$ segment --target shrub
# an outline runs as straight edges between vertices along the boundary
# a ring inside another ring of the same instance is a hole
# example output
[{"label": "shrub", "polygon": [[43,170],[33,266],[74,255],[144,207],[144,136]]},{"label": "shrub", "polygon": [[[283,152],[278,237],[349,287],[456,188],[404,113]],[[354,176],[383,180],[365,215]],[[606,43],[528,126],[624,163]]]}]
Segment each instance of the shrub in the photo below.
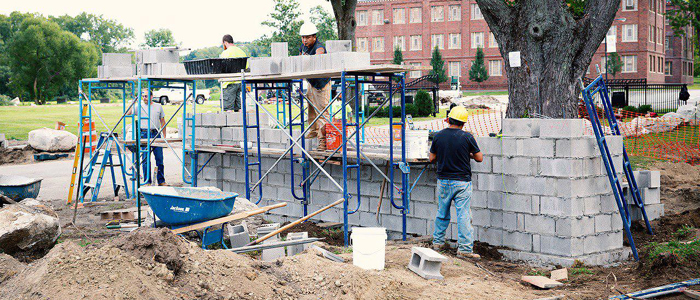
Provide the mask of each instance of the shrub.
[{"label": "shrub", "polygon": [[649,112],[653,112],[651,105],[642,105],[638,107],[637,110],[638,113],[645,114]]},{"label": "shrub", "polygon": [[627,106],[623,107],[624,112],[625,111],[632,112],[637,112],[637,108],[633,106]]},{"label": "shrub", "polygon": [[405,114],[407,115],[411,115],[412,117],[416,117],[423,116],[420,111],[419,107],[417,105],[408,103],[410,104],[408,104],[405,105]]},{"label": "shrub", "polygon": [[414,103],[418,111],[418,113],[413,117],[425,117],[430,115],[434,110],[433,106],[433,102],[430,95],[427,91],[423,90],[419,90],[416,95],[415,100],[414,98]]},{"label": "shrub", "polygon": [[[365,106],[365,116],[368,117],[373,113],[380,107],[376,106]],[[382,113],[382,110],[375,115],[375,117],[381,117]]]},{"label": "shrub", "polygon": [[4,95],[0,95],[0,106],[10,106],[11,104],[11,98],[8,96]]}]

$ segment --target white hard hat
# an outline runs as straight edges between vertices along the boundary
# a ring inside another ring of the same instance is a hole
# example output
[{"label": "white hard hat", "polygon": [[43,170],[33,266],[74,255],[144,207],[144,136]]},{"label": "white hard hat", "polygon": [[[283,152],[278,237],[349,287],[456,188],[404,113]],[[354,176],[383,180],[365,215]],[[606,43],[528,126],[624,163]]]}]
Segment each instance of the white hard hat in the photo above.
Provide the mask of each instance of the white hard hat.
[{"label": "white hard hat", "polygon": [[307,36],[314,35],[318,33],[318,29],[317,28],[312,22],[308,21],[307,21],[302,24],[302,25],[299,32],[300,36]]}]

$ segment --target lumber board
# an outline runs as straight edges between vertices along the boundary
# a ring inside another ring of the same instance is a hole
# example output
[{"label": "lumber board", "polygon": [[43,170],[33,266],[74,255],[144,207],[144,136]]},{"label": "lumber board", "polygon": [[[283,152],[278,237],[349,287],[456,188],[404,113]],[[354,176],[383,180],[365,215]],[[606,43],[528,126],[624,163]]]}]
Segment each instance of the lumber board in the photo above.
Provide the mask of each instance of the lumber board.
[{"label": "lumber board", "polygon": [[174,234],[178,234],[194,230],[196,230],[233,221],[246,218],[255,215],[259,214],[264,213],[270,210],[286,206],[288,203],[279,203],[272,205],[263,207],[253,210],[243,212],[216,219],[179,228],[171,230]]},{"label": "lumber board", "polygon": [[687,289],[683,291],[684,295],[691,299],[695,299],[700,300],[700,291],[690,290]]},{"label": "lumber board", "polygon": [[[199,145],[195,146],[195,150],[199,152],[218,153],[244,153],[243,149],[235,145],[227,145],[220,144],[216,145]],[[307,150],[311,157],[317,160],[323,160],[330,156],[334,152],[330,151],[323,151]],[[280,156],[284,153],[286,149],[264,148],[261,147],[261,155]],[[373,160],[389,160],[389,154],[374,153],[368,152],[363,152],[367,157]],[[422,158],[420,159],[406,159],[407,163],[418,164],[423,164],[428,163],[428,158]],[[356,155],[356,151],[350,149],[347,153],[348,158],[353,159]],[[332,158],[342,159],[342,155],[341,151],[339,151],[332,156]],[[257,149],[249,149],[249,155],[257,156]],[[300,157],[302,156],[296,153],[294,157]],[[284,156],[289,158],[289,152]],[[395,156],[395,161],[400,159]]]},{"label": "lumber board", "polygon": [[304,238],[306,239],[291,240],[265,244],[246,246],[235,248],[227,249],[235,253],[241,253],[261,250],[268,249],[277,248],[286,246],[290,246],[303,244],[310,243],[321,240],[321,238]]},{"label": "lumber board", "polygon": [[553,280],[543,276],[522,276],[521,280],[524,282],[528,283],[542,289],[549,289],[563,285],[562,283]]}]

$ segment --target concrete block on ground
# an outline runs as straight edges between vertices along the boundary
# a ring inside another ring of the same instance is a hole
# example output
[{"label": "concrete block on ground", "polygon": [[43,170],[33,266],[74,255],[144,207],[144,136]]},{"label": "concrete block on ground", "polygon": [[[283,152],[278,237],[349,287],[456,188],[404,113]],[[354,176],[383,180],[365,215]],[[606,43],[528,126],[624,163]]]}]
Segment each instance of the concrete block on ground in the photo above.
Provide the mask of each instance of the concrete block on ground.
[{"label": "concrete block on ground", "polygon": [[232,248],[236,248],[246,246],[250,241],[250,237],[245,221],[238,225],[227,224],[228,235]]},{"label": "concrete block on ground", "polygon": [[502,128],[503,132],[503,136],[512,137],[538,137],[540,129],[539,126],[539,119],[519,119],[507,118],[503,120]]},{"label": "concrete block on ground", "polygon": [[[303,244],[299,245],[287,246],[287,256],[291,256],[295,255],[304,251],[310,247],[310,244]],[[287,241],[296,240],[298,240],[308,238],[308,232],[293,232],[287,234]]]},{"label": "concrete block on ground", "polygon": [[351,52],[352,50],[352,41],[348,40],[328,40],[325,44],[326,50],[328,53],[347,52]]},{"label": "concrete block on ground", "polygon": [[[657,204],[644,205],[647,217],[650,221],[657,219],[664,216],[664,204],[659,203]],[[643,216],[640,208],[630,204],[629,209],[630,213],[630,217],[633,221],[636,220],[643,220]]]},{"label": "concrete block on ground", "polygon": [[[266,249],[262,251],[261,259],[264,261],[273,261],[277,259],[285,256],[285,251],[284,247],[277,247],[279,248]],[[272,232],[280,227],[280,223],[273,223],[271,224],[264,224],[259,227],[257,231],[258,238],[262,237]],[[262,242],[263,244],[267,244],[274,243],[279,241],[279,234],[275,235]]]},{"label": "concrete block on ground", "polygon": [[540,138],[567,138],[582,137],[584,133],[584,119],[540,119]]},{"label": "concrete block on ground", "polygon": [[426,279],[442,279],[444,278],[440,273],[441,266],[442,262],[447,261],[447,257],[446,257],[431,249],[420,247],[412,247],[412,255],[408,265],[408,268],[420,276]]},{"label": "concrete block on ground", "polygon": [[274,57],[288,57],[288,43],[286,42],[274,42],[276,43],[271,43],[271,56]]},{"label": "concrete block on ground", "polygon": [[[641,199],[644,204],[656,204],[660,203],[660,188],[644,188],[640,190],[640,193]],[[630,197],[626,197],[627,204],[628,203],[633,203],[633,198]]]}]

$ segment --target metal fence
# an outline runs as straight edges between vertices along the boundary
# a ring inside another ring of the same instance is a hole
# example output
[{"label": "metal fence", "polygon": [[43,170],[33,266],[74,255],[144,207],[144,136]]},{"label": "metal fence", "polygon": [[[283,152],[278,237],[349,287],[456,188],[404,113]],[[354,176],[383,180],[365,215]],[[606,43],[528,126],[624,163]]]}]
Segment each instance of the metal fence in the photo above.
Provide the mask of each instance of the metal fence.
[{"label": "metal fence", "polygon": [[[608,79],[606,83],[613,105],[617,107],[630,106],[638,107],[644,105],[650,105],[654,112],[665,112],[676,111],[679,106],[686,103],[678,98],[682,88],[686,84],[676,84],[672,83],[658,84],[651,84],[647,83],[646,79]],[[589,84],[594,79],[584,78],[584,83]]]}]

